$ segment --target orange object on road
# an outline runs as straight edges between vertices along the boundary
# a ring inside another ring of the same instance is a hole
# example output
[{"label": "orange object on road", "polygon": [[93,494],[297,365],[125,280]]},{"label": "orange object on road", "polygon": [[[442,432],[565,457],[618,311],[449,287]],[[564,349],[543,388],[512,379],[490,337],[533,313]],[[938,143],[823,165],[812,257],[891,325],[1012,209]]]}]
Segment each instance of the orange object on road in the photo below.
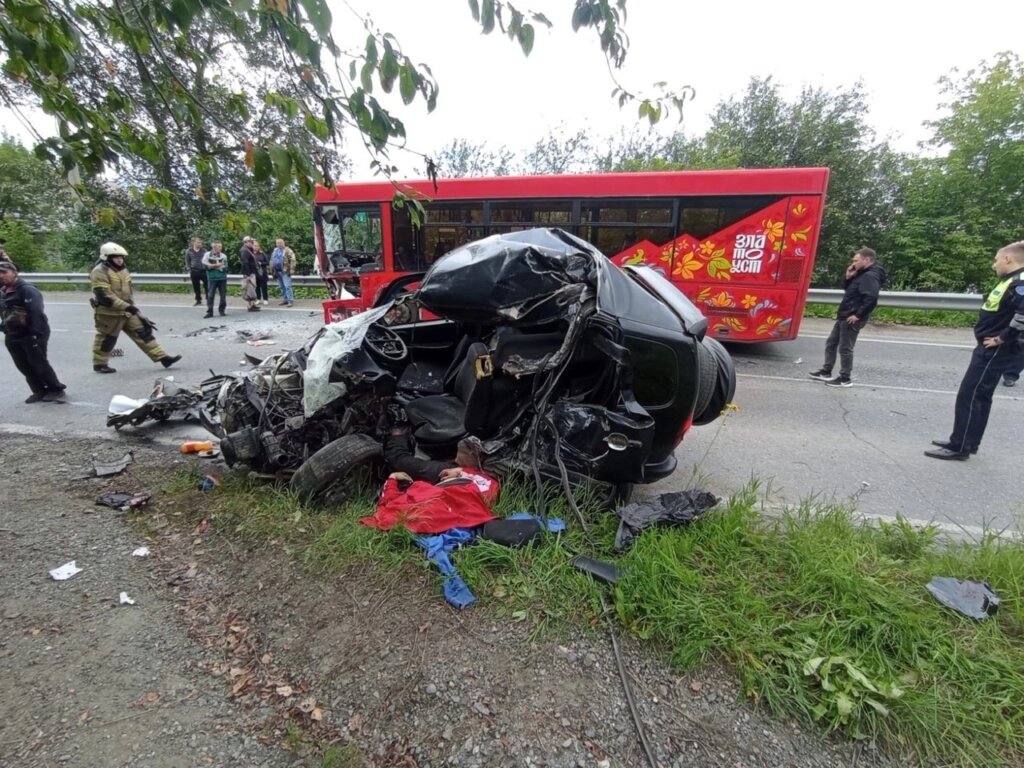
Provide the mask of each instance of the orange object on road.
[{"label": "orange object on road", "polygon": [[213,450],[214,446],[213,441],[186,441],[180,447],[180,451],[183,453],[198,453]]}]

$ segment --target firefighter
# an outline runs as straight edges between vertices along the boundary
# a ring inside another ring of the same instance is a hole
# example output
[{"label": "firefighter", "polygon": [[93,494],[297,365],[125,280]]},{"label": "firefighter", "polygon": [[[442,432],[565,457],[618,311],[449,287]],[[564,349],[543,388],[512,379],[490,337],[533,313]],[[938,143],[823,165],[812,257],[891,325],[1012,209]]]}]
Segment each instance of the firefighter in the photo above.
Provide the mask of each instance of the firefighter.
[{"label": "firefighter", "polygon": [[153,332],[155,326],[144,317],[134,302],[130,274],[123,263],[128,252],[120,245],[113,242],[106,242],[100,248],[99,260],[90,272],[90,283],[94,295],[90,302],[93,306],[96,331],[93,347],[93,368],[95,372],[107,374],[117,372],[108,365],[108,360],[122,330],[155,362],[161,363],[166,369],[180,360],[180,355],[168,356],[155,339]]}]

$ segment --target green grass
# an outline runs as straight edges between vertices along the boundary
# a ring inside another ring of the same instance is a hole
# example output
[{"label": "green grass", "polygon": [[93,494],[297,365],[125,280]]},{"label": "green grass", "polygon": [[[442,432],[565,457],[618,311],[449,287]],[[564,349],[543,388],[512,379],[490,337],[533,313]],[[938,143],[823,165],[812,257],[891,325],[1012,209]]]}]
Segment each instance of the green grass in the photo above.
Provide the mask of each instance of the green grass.
[{"label": "green grass", "polygon": [[[988,535],[978,541],[949,543],[933,529],[918,530],[903,521],[862,526],[841,506],[807,503],[774,519],[761,516],[756,483],[688,528],[648,530],[618,559],[610,552],[617,521],[583,500],[589,534],[582,533],[560,491],[547,494],[548,514],[566,519],[570,532],[516,551],[483,541],[459,551],[452,559],[479,600],[474,610],[488,610],[506,622],[526,622],[534,634],[597,625],[600,586],[568,563],[575,551],[618,562],[626,574],[614,590],[615,615],[625,630],[645,640],[683,671],[716,660],[733,668],[751,702],[774,712],[853,739],[874,739],[892,753],[928,765],[1017,765],[1024,761],[1024,550],[1021,540]],[[372,490],[344,507],[327,510],[304,507],[291,496],[237,475],[226,476],[223,487],[199,500],[194,475],[180,475],[168,490],[194,525],[200,508],[215,528],[252,546],[281,545],[315,573],[333,573],[357,566],[433,572],[406,532],[385,533],[357,524],[374,504]],[[937,575],[987,581],[1004,600],[995,618],[975,623],[939,605],[924,588]],[[499,515],[536,508],[533,490],[509,483],[496,510]]]},{"label": "green grass", "polygon": [[[905,309],[878,307],[871,314],[870,322],[887,324],[934,327],[973,327],[977,319],[977,311],[958,311]],[[835,318],[837,309],[835,305],[807,303],[804,312],[804,317]]]}]

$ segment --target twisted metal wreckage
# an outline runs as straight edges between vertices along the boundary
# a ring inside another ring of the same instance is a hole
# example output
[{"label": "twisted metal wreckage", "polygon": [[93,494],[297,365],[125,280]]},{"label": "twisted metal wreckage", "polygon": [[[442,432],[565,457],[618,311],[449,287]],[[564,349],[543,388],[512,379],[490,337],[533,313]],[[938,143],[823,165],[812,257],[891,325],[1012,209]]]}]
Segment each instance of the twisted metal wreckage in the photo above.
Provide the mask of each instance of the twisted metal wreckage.
[{"label": "twisted metal wreckage", "polygon": [[500,477],[514,471],[565,483],[591,482],[620,501],[633,483],[653,482],[674,472],[675,450],[691,426],[713,422],[733,397],[736,381],[731,357],[717,341],[705,335],[707,320],[664,276],[648,267],[616,267],[590,244],[559,229],[536,229],[489,237],[460,247],[443,256],[424,274],[401,277],[384,290],[372,309],[316,331],[301,348],[260,359],[248,372],[215,375],[192,388],[161,379],[147,402],[110,415],[106,424],[117,428],[173,418],[197,419],[218,439],[226,463],[290,476],[290,486],[304,496],[338,501],[359,473],[352,470],[381,463],[381,443],[395,417],[407,420],[418,449],[432,458],[451,458],[458,440],[469,434],[481,440],[484,469]]}]

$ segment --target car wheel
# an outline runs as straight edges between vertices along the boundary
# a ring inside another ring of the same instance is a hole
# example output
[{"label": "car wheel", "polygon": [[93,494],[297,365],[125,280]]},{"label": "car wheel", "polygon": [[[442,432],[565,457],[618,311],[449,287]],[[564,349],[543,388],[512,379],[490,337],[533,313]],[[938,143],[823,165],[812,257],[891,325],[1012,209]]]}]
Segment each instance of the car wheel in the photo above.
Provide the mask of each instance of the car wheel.
[{"label": "car wheel", "polygon": [[374,438],[360,434],[352,434],[343,436],[329,443],[313,454],[299,467],[290,480],[290,489],[303,500],[318,498],[330,504],[341,504],[351,498],[362,480],[368,480],[374,466],[382,455],[382,447]]},{"label": "car wheel", "polygon": [[715,339],[706,336],[701,345],[708,358],[707,367],[711,373],[712,383],[703,409],[694,411],[694,425],[704,425],[710,423],[719,417],[725,408],[734,398],[736,386],[736,377],[734,364],[731,357],[724,347]]},{"label": "car wheel", "polygon": [[715,391],[718,374],[718,368],[715,358],[704,342],[697,342],[695,346],[698,371],[697,376],[698,383],[696,400],[693,411],[695,423],[700,421],[710,403]]}]

